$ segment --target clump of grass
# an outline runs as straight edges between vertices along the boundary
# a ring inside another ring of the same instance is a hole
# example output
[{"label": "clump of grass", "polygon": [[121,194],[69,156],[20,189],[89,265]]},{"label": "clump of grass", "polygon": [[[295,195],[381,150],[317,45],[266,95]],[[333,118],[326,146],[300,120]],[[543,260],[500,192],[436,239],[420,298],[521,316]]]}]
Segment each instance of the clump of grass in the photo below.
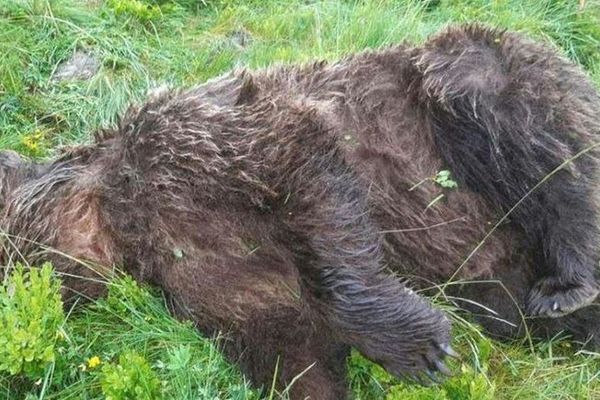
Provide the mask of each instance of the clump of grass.
[{"label": "clump of grass", "polygon": [[[222,398],[242,400],[260,398],[259,392],[252,390],[236,368],[225,361],[219,350],[219,341],[201,337],[191,323],[179,322],[171,317],[162,297],[139,286],[129,277],[117,279],[109,284],[109,295],[104,299],[76,310],[65,320],[58,319],[51,326],[47,322],[54,312],[62,314],[62,305],[57,309],[49,309],[48,301],[56,301],[58,281],[50,276],[49,266],[41,270],[33,269],[22,276],[18,269],[15,276],[18,283],[21,275],[27,283],[29,274],[34,277],[41,275],[45,286],[52,287],[54,297],[48,295],[48,290],[30,289],[27,297],[19,296],[19,307],[6,308],[2,312],[10,316],[9,323],[0,327],[0,338],[13,332],[14,328],[34,319],[47,326],[44,331],[36,330],[30,333],[31,341],[40,349],[28,365],[33,366],[34,375],[29,375],[24,368],[13,369],[11,375],[0,375],[0,392],[11,398],[25,398],[29,396],[48,399],[99,399],[103,398],[124,399],[162,398],[177,399]],[[33,302],[45,306],[44,311],[26,310]],[[12,365],[13,358],[2,357],[0,365]],[[31,357],[20,353],[17,362]],[[45,356],[50,345],[52,357]],[[32,376],[27,380],[23,381],[23,376]],[[42,378],[43,385],[36,380]],[[55,329],[60,321],[59,331]],[[23,312],[13,312],[17,308]]]},{"label": "clump of grass", "polygon": [[551,341],[527,343],[523,341],[508,343],[497,342],[487,338],[479,327],[450,310],[454,325],[454,345],[461,355],[461,360],[449,362],[454,376],[445,380],[441,385],[430,387],[419,387],[399,381],[389,375],[380,367],[353,353],[350,363],[351,385],[358,399],[376,399],[397,400],[402,399],[417,400],[485,400],[526,398],[531,399],[591,399],[600,398],[600,354],[582,350],[576,351],[566,336],[558,337]]},{"label": "clump of grass", "polygon": [[[238,371],[224,360],[219,351],[218,344],[200,336],[191,323],[178,322],[171,317],[162,298],[141,287],[130,278],[126,277],[111,284],[108,297],[98,302],[70,324],[77,336],[87,337],[86,343],[94,343],[85,350],[90,355],[102,355],[102,359],[112,359],[123,349],[130,349],[147,358],[157,373],[161,381],[165,383],[162,392],[165,398],[193,399],[200,398],[256,399],[258,395],[251,390]],[[112,326],[109,333],[106,326]],[[111,315],[107,319],[107,310]]]},{"label": "clump of grass", "polygon": [[157,20],[162,17],[163,14],[161,8],[155,4],[151,4],[138,0],[107,0],[106,5],[112,9],[117,16],[125,16],[134,18],[144,23],[148,23]]}]

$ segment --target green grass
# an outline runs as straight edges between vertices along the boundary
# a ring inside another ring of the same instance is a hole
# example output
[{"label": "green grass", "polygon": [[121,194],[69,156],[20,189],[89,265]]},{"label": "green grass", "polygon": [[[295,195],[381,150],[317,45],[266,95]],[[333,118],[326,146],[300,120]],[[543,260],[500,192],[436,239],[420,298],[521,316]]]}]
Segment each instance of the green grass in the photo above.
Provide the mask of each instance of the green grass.
[{"label": "green grass", "polygon": [[[523,32],[536,39],[549,41],[574,62],[580,63],[596,82],[600,83],[600,4],[589,0],[580,11],[578,0],[511,0],[486,2],[471,0],[388,1],[364,0],[313,1],[293,0],[237,1],[161,0],[1,0],[0,5],[0,148],[11,148],[34,157],[50,157],[58,146],[86,141],[94,130],[111,124],[128,103],[141,99],[149,88],[166,83],[177,86],[193,85],[234,68],[259,68],[273,64],[305,62],[316,58],[335,59],[352,52],[379,47],[406,40],[417,43],[452,22],[478,21]],[[37,380],[0,371],[0,398],[93,399],[112,395],[103,388],[115,388],[112,396],[126,398],[129,390],[161,394],[168,399],[254,399],[271,396],[267,387],[262,394],[250,389],[237,368],[225,362],[218,350],[218,342],[201,338],[190,324],[178,322],[168,315],[161,294],[141,289],[127,279],[112,282],[110,297],[67,314],[57,342],[55,360],[47,364]],[[350,362],[351,385],[357,399],[600,399],[600,355],[575,351],[563,338],[532,345],[527,341],[510,345],[487,340],[474,325],[456,315],[455,341],[464,359],[451,365],[458,375],[437,388],[421,388],[396,382],[380,369],[354,354]],[[50,79],[54,70],[77,49],[96,55],[102,66],[92,80],[56,83]],[[127,365],[139,365],[142,375],[127,370]]]}]

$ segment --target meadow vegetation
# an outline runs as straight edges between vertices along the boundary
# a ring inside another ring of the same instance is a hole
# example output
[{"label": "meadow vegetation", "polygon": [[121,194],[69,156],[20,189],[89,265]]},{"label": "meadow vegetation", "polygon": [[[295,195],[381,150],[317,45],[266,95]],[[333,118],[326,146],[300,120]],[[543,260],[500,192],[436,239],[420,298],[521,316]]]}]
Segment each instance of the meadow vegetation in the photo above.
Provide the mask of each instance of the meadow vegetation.
[{"label": "meadow vegetation", "polygon": [[[161,85],[190,86],[235,68],[259,68],[278,63],[296,63],[319,59],[334,60],[352,52],[394,44],[405,40],[417,43],[450,23],[476,21],[523,32],[534,39],[547,41],[567,57],[581,65],[600,86],[600,4],[595,0],[413,0],[204,0],[0,0],[0,149],[12,149],[37,159],[50,158],[60,146],[88,141],[95,130],[114,124],[119,113],[131,102],[140,101],[149,88]],[[190,322],[179,322],[170,317],[160,292],[140,286],[124,275],[110,280],[108,297],[94,302],[82,302],[64,310],[59,291],[60,278],[47,264],[36,270],[23,261],[11,267],[0,287],[0,399],[274,399],[284,396],[267,387],[260,391],[251,388],[234,366],[226,362],[219,351],[219,338],[202,338]],[[600,399],[600,354],[580,350],[562,336],[541,344],[527,338],[517,343],[500,343],[486,338],[475,324],[442,302],[455,321],[455,345],[463,357],[450,363],[456,375],[439,386],[424,388],[399,382],[355,353],[348,364],[355,399],[422,400],[555,399]],[[55,71],[77,51],[91,55],[98,63],[98,71],[89,79],[56,80]]]}]

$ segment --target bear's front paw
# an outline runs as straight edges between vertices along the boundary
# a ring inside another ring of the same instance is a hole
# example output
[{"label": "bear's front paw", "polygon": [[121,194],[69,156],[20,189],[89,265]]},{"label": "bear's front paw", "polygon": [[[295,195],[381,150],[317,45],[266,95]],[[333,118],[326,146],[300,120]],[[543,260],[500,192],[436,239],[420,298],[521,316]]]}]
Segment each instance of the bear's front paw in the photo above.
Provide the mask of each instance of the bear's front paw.
[{"label": "bear's front paw", "polygon": [[415,382],[421,385],[428,386],[432,384],[440,383],[448,376],[452,376],[451,371],[445,363],[445,358],[448,356],[458,358],[459,356],[448,343],[439,343],[431,342],[429,348],[423,348],[421,352],[416,352],[413,357],[403,360],[400,365],[393,363],[386,363],[385,367],[388,371],[397,376],[404,379]]},{"label": "bear's front paw", "polygon": [[527,300],[527,313],[532,316],[555,317],[563,316],[588,305],[592,303],[596,297],[600,294],[600,290],[598,286],[595,282],[585,283],[560,283],[556,277],[547,277],[538,281],[530,291]]},{"label": "bear's front paw", "polygon": [[424,331],[419,332],[419,328],[415,329],[412,335],[399,339],[396,345],[400,344],[400,348],[392,349],[387,350],[385,359],[377,359],[387,371],[400,378],[410,380],[423,385],[428,385],[441,382],[445,376],[452,376],[451,372],[445,363],[446,357],[458,358],[458,354],[453,350],[450,344],[450,338],[449,325],[441,324],[436,330],[426,335]]}]

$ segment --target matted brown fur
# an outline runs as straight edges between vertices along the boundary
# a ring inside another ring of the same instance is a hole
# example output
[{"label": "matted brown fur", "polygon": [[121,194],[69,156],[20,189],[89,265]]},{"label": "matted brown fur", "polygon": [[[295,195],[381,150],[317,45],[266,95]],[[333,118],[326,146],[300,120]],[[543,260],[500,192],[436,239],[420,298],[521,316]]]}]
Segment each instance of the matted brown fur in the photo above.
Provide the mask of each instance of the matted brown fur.
[{"label": "matted brown fur", "polygon": [[[599,208],[598,147],[600,140],[600,102],[597,90],[584,73],[549,47],[529,41],[518,34],[474,26],[450,28],[417,48],[402,45],[386,50],[361,54],[336,64],[317,63],[307,67],[278,69],[253,74],[251,79],[238,74],[206,84],[200,91],[207,91],[240,78],[250,101],[283,93],[318,108],[320,117],[369,192],[370,213],[384,239],[385,256],[390,267],[423,288],[454,281],[445,294],[468,299],[456,303],[476,313],[493,334],[507,338],[523,333],[523,315],[531,317],[531,330],[551,336],[563,330],[580,340],[600,345],[600,308],[593,302],[598,293]],[[458,189],[445,190],[430,178],[447,168],[458,182]]]},{"label": "matted brown fur", "polygon": [[[412,376],[426,370],[444,369],[440,360],[448,351],[448,321],[381,268],[385,263],[423,288],[444,284],[450,277],[460,282],[447,287],[445,293],[470,300],[459,304],[479,315],[495,309],[498,315],[480,315],[482,322],[497,336],[514,336],[522,331],[519,306],[533,315],[565,317],[535,319],[536,327],[548,334],[565,328],[581,339],[598,340],[597,307],[585,307],[597,294],[597,159],[595,150],[577,159],[534,191],[529,193],[549,172],[594,143],[599,133],[597,92],[578,69],[549,50],[513,34],[473,26],[450,29],[420,47],[400,46],[353,56],[334,64],[320,63],[299,67],[280,67],[258,72],[235,72],[187,91],[159,91],[142,106],[129,109],[116,130],[101,133],[91,146],[72,149],[52,163],[36,166],[4,153],[0,159],[0,204],[4,204],[1,227],[19,239],[13,241],[23,255],[35,261],[38,247],[27,238],[87,261],[98,269],[120,264],[139,279],[161,286],[177,314],[194,319],[204,333],[228,332],[227,353],[257,385],[268,384],[280,358],[280,388],[309,368],[293,387],[293,398],[334,399],[345,397],[344,359],[351,344],[396,375]],[[64,257],[51,256],[58,270],[76,275],[87,275],[91,280],[65,279],[67,288],[94,296],[103,288],[93,284],[93,272]],[[460,187],[446,191],[431,180],[442,169],[451,170]],[[469,257],[495,223],[510,209],[512,215]]]}]

